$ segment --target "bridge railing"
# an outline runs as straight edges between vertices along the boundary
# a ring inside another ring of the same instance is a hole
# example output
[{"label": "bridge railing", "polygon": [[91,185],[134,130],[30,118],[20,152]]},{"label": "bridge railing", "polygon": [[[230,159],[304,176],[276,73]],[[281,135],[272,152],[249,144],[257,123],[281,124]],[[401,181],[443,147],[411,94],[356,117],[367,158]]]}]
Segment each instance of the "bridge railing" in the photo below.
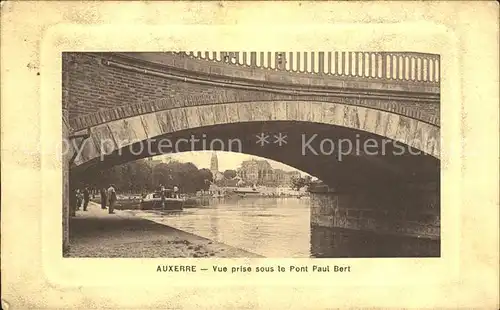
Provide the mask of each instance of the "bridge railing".
[{"label": "bridge railing", "polygon": [[336,76],[408,81],[438,84],[440,80],[440,56],[435,54],[408,52],[201,52],[190,51],[186,52],[176,52],[177,55],[231,65],[265,69],[270,70]]}]

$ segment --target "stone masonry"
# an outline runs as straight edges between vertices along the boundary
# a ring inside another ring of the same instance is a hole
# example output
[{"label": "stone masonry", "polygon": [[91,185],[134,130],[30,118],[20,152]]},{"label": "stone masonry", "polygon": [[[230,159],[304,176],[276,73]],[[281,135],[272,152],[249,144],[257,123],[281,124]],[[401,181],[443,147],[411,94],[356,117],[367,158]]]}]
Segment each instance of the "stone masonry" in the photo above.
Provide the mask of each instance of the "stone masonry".
[{"label": "stone masonry", "polygon": [[[162,63],[147,56],[132,58],[123,54],[63,53],[63,109],[67,111],[72,129],[77,130],[116,120],[151,112],[185,106],[238,102],[290,100],[329,102],[369,107],[411,117],[435,125],[439,125],[439,87],[434,83],[429,85],[421,82],[408,82],[376,80],[367,78],[319,77],[302,73],[265,71],[269,70],[255,69],[246,74],[244,68],[235,68],[200,60],[183,59],[182,66],[177,62],[167,63],[169,57],[165,56]],[[223,74],[232,75],[236,72],[242,72],[239,76],[230,80]],[[212,70],[221,74],[211,76],[205,72]],[[267,74],[260,76],[254,73],[260,70]],[[193,70],[187,72],[186,67]]]}]

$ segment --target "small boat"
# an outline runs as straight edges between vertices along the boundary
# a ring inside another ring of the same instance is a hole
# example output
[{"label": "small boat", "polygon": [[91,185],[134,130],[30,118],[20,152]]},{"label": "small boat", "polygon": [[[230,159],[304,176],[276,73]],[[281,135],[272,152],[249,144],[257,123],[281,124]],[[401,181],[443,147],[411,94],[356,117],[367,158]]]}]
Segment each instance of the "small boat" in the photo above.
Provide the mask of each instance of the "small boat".
[{"label": "small boat", "polygon": [[234,193],[238,194],[241,196],[245,196],[249,194],[260,194],[260,192],[256,189],[258,188],[252,187],[241,187],[243,188],[238,188],[234,190]]},{"label": "small boat", "polygon": [[182,210],[185,199],[181,198],[166,197],[162,200],[160,193],[156,192],[145,195],[141,200],[140,205],[140,210]]}]

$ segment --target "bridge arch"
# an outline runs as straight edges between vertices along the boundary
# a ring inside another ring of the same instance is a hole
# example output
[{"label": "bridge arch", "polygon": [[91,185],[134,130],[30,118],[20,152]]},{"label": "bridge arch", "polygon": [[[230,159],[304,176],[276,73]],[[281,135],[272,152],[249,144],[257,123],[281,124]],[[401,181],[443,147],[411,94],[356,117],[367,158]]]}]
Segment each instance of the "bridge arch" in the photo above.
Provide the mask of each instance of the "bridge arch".
[{"label": "bridge arch", "polygon": [[[439,140],[439,127],[404,116],[388,112],[362,107],[329,102],[295,101],[262,101],[258,102],[242,102],[223,104],[216,104],[176,108],[139,115],[102,124],[89,128],[91,143],[85,143],[81,153],[75,158],[75,165],[79,166],[103,153],[108,154],[122,147],[169,133],[203,127],[234,123],[280,121],[292,121],[318,123],[343,127],[363,131],[390,139],[407,145],[439,159],[440,155]],[[114,145],[102,143],[104,139],[115,141]],[[86,133],[85,129],[77,133]]]},{"label": "bridge arch", "polygon": [[[322,131],[334,129],[368,134],[379,139],[387,139],[401,143],[419,151],[439,162],[439,127],[401,115],[379,110],[330,102],[296,101],[257,101],[193,106],[157,111],[108,122],[78,132],[75,134],[91,134],[76,153],[72,167],[74,171],[88,167],[113,156],[121,150],[146,141],[160,137],[171,137],[177,133],[196,133],[199,138],[205,129],[219,127],[218,136],[229,132],[234,132],[246,124],[256,123],[265,124],[288,123],[289,127],[302,128],[314,124],[321,126]],[[324,156],[321,164],[319,157],[308,160],[308,166],[303,165],[304,158],[296,158],[294,163],[282,156],[290,155],[278,151],[274,154],[267,153],[261,148],[255,148],[243,153],[264,157],[281,162],[320,178],[328,178],[323,169],[330,157]],[[392,161],[396,160],[394,156],[387,158],[370,156],[371,163],[390,167]],[[142,154],[137,157],[127,157],[127,161],[160,154]],[[320,128],[307,127],[310,133]],[[179,150],[188,151],[203,150],[200,148]],[[354,133],[349,138],[354,139]],[[275,125],[275,129],[282,125]],[[301,152],[296,148],[294,152]],[[353,167],[359,165],[352,163]]]}]

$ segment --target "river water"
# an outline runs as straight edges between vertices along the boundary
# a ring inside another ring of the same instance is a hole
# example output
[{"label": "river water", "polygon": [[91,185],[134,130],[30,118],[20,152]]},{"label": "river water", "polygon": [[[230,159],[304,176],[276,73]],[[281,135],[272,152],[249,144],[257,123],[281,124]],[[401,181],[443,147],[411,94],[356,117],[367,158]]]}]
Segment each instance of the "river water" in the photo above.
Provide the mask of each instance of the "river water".
[{"label": "river water", "polygon": [[439,256],[439,243],[404,237],[378,236],[372,233],[368,233],[310,226],[310,200],[306,198],[290,198],[234,197],[232,198],[214,198],[204,201],[206,205],[194,208],[186,208],[182,211],[161,213],[157,211],[135,211],[136,215],[206,238],[267,257],[285,258],[358,257],[395,257],[410,256],[414,257],[431,256]]},{"label": "river water", "polygon": [[310,257],[310,214],[309,199],[287,198],[235,197],[231,198],[210,199],[209,205],[192,208],[186,208],[182,211],[163,214],[145,211],[137,211],[136,215],[203,237],[254,253],[267,257]]}]

